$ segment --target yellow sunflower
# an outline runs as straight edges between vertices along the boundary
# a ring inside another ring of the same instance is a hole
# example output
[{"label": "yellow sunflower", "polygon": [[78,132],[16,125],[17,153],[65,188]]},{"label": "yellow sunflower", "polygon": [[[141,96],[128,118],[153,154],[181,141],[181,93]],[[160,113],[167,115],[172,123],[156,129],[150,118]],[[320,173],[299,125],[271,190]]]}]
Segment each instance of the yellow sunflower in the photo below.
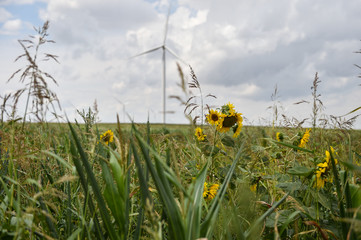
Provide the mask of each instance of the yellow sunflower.
[{"label": "yellow sunflower", "polygon": [[330,168],[331,170],[329,155],[328,151],[326,151],[326,157],[324,162],[322,163],[317,164],[317,169],[315,173],[316,174],[316,178],[315,187],[319,189],[324,187],[326,181],[327,182],[333,182],[333,179],[331,175],[330,174]]},{"label": "yellow sunflower", "polygon": [[277,131],[276,136],[277,141],[283,141],[284,138],[283,133],[278,132]]},{"label": "yellow sunflower", "polygon": [[237,123],[235,127],[236,127],[234,132],[233,137],[236,138],[238,137],[242,129],[243,123],[243,119],[241,115],[243,114],[240,113],[236,113],[237,118],[237,120],[238,118]]},{"label": "yellow sunflower", "polygon": [[[241,113],[237,113],[235,112],[233,113],[228,115],[222,114],[222,119],[217,129],[220,132],[225,132],[229,131],[231,127],[232,127],[236,124],[239,124],[241,128],[242,126],[243,119],[241,115]],[[237,129],[236,131],[240,132],[241,129]]]},{"label": "yellow sunflower", "polygon": [[100,141],[101,139],[105,144],[109,144],[109,143],[113,142],[114,138],[114,135],[112,131],[111,130],[107,130],[107,131],[103,133],[100,137]]},{"label": "yellow sunflower", "polygon": [[315,186],[317,189],[324,188],[324,187],[326,180],[326,179],[321,176],[321,173],[317,173],[316,176],[316,184]]},{"label": "yellow sunflower", "polygon": [[210,185],[205,182],[204,184],[204,188],[203,197],[207,200],[211,200],[215,197],[217,192],[219,188],[219,184],[210,184]]},{"label": "yellow sunflower", "polygon": [[211,109],[210,108],[209,113],[206,117],[209,124],[217,126],[221,121],[222,117],[220,116],[222,116],[220,112],[216,110]]},{"label": "yellow sunflower", "polygon": [[300,142],[298,146],[299,147],[304,148],[306,144],[309,140],[310,134],[311,129],[307,129],[304,134],[300,141]]},{"label": "yellow sunflower", "polygon": [[233,104],[229,102],[229,103],[226,104],[222,106],[221,111],[223,114],[230,115],[235,113],[235,108]]},{"label": "yellow sunflower", "polygon": [[206,135],[203,134],[203,130],[199,127],[198,126],[195,130],[195,136],[197,137],[198,141],[204,141],[206,136]]},{"label": "yellow sunflower", "polygon": [[[330,162],[331,156],[329,151],[327,149],[325,152],[325,160],[328,164]],[[330,146],[332,155],[334,159],[336,165],[338,162],[337,158],[336,160],[337,153],[337,151],[336,153],[332,146]]]},{"label": "yellow sunflower", "polygon": [[322,163],[319,163],[317,166],[321,168],[328,168],[328,163],[326,162]]}]

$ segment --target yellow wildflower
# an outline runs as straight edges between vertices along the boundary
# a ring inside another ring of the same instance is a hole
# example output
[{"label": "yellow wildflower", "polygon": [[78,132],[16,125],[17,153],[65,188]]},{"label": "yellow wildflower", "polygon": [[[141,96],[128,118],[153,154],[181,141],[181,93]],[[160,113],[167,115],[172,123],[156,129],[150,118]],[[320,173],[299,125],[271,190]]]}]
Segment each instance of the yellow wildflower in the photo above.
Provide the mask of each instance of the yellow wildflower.
[{"label": "yellow wildflower", "polygon": [[[325,152],[325,160],[328,164],[330,162],[331,156],[329,151],[327,149]],[[337,158],[336,160],[337,153],[337,151],[336,153],[332,146],[330,146],[331,152],[334,159],[336,165],[338,162]]]},{"label": "yellow wildflower", "polygon": [[311,129],[307,129],[300,141],[299,145],[297,146],[303,148],[304,148],[306,144],[309,140],[310,134]]},{"label": "yellow wildflower", "polygon": [[240,113],[233,113],[228,115],[222,114],[222,119],[217,129],[220,132],[227,132],[231,129],[230,128],[238,124],[238,126],[236,131],[236,133],[238,129],[238,134],[235,134],[237,135],[233,137],[237,137],[241,131],[243,119],[241,115],[243,115]]},{"label": "yellow wildflower", "polygon": [[319,163],[317,166],[321,168],[328,168],[328,162],[323,162],[325,163]]},{"label": "yellow wildflower", "polygon": [[100,137],[100,141],[101,139],[105,144],[109,144],[109,143],[113,142],[114,138],[114,135],[112,131],[111,130],[107,130],[107,131],[103,133]]},{"label": "yellow wildflower", "polygon": [[317,189],[324,188],[324,184],[325,186],[326,179],[321,177],[322,176],[318,177],[316,175],[316,187]]},{"label": "yellow wildflower", "polygon": [[277,141],[283,141],[284,138],[283,133],[278,132],[277,131],[276,136]]},{"label": "yellow wildflower", "polygon": [[216,127],[217,131],[224,133],[228,132],[232,127],[234,132],[233,136],[234,138],[238,137],[241,131],[243,124],[243,119],[241,115],[243,115],[241,113],[237,113],[233,104],[229,102],[229,103],[226,104],[222,106],[220,111],[214,110],[209,110],[209,114],[206,115],[207,121],[209,124],[217,126]]},{"label": "yellow wildflower", "polygon": [[[326,150],[325,153],[325,161],[322,163],[317,164],[316,176],[316,180],[315,187],[319,189],[324,187],[326,181],[327,182],[333,182],[333,179],[331,175],[330,174],[331,164],[330,162],[331,156],[330,152]],[[330,147],[332,154],[332,156],[336,156],[337,153],[336,153],[332,147]],[[334,158],[336,165],[337,163],[337,159]]]},{"label": "yellow wildflower", "polygon": [[222,114],[219,111],[211,109],[210,108],[209,113],[206,117],[209,124],[213,125],[218,126],[222,118]]},{"label": "yellow wildflower", "polygon": [[204,141],[206,136],[206,135],[203,134],[203,130],[199,127],[198,126],[195,130],[195,136],[197,137],[198,141]]},{"label": "yellow wildflower", "polygon": [[250,190],[253,192],[256,192],[257,188],[257,183],[254,184],[250,186]]},{"label": "yellow wildflower", "polygon": [[219,184],[207,184],[205,181],[204,185],[204,189],[203,196],[206,200],[211,200],[215,197],[217,192],[219,188]]},{"label": "yellow wildflower", "polygon": [[237,119],[238,119],[237,122],[236,127],[235,125],[236,128],[233,135],[234,138],[238,137],[242,129],[243,123],[243,119],[241,115],[241,113],[236,113]]},{"label": "yellow wildflower", "polygon": [[223,105],[221,111],[223,114],[230,115],[235,113],[235,108],[233,104],[229,102],[228,104]]}]

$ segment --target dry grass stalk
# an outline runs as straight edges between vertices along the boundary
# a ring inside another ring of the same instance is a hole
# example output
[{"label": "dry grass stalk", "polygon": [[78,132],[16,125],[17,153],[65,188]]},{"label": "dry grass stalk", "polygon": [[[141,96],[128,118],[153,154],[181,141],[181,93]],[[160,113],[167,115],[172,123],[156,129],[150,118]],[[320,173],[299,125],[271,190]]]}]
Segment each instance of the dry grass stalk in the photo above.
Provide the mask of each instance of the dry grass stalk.
[{"label": "dry grass stalk", "polygon": [[[186,80],[182,69],[178,63],[177,62],[177,66],[179,74],[181,79],[181,83],[177,85],[181,87],[182,91],[185,95],[185,101],[182,97],[175,95],[170,96],[170,98],[174,98],[180,101],[181,105],[185,105],[184,113],[195,125],[199,118],[201,119],[201,126],[204,122],[204,110],[210,108],[208,105],[204,106],[203,99],[203,95],[201,87],[196,75],[193,70],[191,66],[189,66],[190,70],[190,75],[192,79],[188,84],[189,89],[186,88]],[[200,93],[200,96],[198,96],[194,95],[190,89],[198,89]],[[192,119],[191,115],[198,109],[200,109],[201,113],[200,115],[196,114]],[[216,98],[213,94],[209,94],[204,97],[205,98],[209,98],[207,97]],[[199,98],[200,100],[200,104],[199,104],[195,101]]]},{"label": "dry grass stalk", "polygon": [[[21,74],[20,77],[19,82],[24,83],[25,87],[19,90],[14,94],[13,107],[13,116],[15,113],[19,99],[27,89],[28,92],[23,120],[24,124],[28,113],[29,102],[32,97],[31,105],[32,103],[31,112],[36,119],[41,122],[45,121],[47,113],[49,109],[49,105],[51,105],[54,112],[53,113],[57,119],[58,115],[56,113],[53,103],[54,102],[58,103],[59,110],[61,109],[59,101],[55,92],[51,91],[48,86],[48,80],[50,79],[53,83],[57,84],[56,80],[48,73],[41,70],[39,66],[39,47],[47,43],[56,43],[52,40],[48,40],[49,21],[47,20],[41,28],[34,28],[36,35],[30,35],[29,39],[19,40],[18,41],[24,52],[15,59],[15,62],[23,58],[25,58],[27,62],[25,69],[19,69],[12,74],[8,81],[12,80],[16,75]],[[44,52],[44,56],[40,61],[47,61],[52,60],[58,63],[58,56]]]}]

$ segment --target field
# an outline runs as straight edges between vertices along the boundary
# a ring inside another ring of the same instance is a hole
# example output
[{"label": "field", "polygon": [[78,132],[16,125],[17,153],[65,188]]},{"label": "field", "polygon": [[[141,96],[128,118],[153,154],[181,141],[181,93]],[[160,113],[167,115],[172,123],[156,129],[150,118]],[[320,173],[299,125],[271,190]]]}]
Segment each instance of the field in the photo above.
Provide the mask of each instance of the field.
[{"label": "field", "polygon": [[[83,122],[68,123],[56,110],[58,101],[56,93],[49,90],[47,81],[56,82],[49,73],[43,72],[37,64],[38,47],[48,42],[47,37],[48,21],[37,31],[38,41],[19,40],[24,52],[17,60],[25,57],[28,64],[24,71],[19,70],[12,75],[10,81],[20,72],[20,80],[25,86],[17,91],[0,97],[3,101],[0,111],[0,239],[169,239],[173,240],[222,239],[361,239],[361,139],[361,131],[352,128],[357,115],[348,119],[322,115],[323,106],[317,88],[320,83],[316,72],[311,89],[312,100],[311,119],[298,120],[290,116],[281,116],[278,110],[277,88],[272,96],[272,117],[265,126],[245,126],[243,114],[230,102],[220,106],[210,107],[205,100],[216,96],[208,95],[203,97],[200,84],[191,67],[191,82],[186,83],[182,69],[178,68],[181,81],[180,86],[185,96],[172,96],[183,104],[185,114],[190,120],[188,125],[156,124],[143,124],[99,123],[97,106],[78,112]],[[19,112],[18,105],[23,94],[26,99],[24,112]],[[56,60],[56,56],[47,53],[45,60]],[[361,107],[349,111],[356,113]],[[56,120],[50,123],[49,116]],[[36,48],[35,54],[29,51]],[[200,101],[193,101],[198,96]]]},{"label": "field", "polygon": [[[230,132],[222,133],[210,124],[204,127],[205,140],[199,140],[192,125],[100,124],[89,126],[85,124],[48,124],[44,123],[22,124],[14,122],[4,122],[0,127],[1,146],[0,229],[1,239],[121,239],[129,238],[140,239],[197,239],[203,237],[210,239],[357,239],[361,235],[359,210],[361,202],[359,155],[361,132],[357,130],[327,129],[306,129],[244,126],[236,139]],[[305,137],[305,133],[310,134],[305,145],[300,147],[296,142]],[[111,130],[106,138],[106,130]]]}]

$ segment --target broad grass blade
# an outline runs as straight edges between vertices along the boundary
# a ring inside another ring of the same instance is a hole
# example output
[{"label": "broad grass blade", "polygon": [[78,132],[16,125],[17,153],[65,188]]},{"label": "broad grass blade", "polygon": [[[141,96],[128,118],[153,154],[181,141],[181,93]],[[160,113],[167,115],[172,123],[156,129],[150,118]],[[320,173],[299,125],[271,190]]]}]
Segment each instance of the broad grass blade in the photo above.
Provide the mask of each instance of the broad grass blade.
[{"label": "broad grass blade", "polygon": [[129,154],[133,154],[135,163],[137,170],[140,185],[140,189],[142,201],[142,207],[140,208],[138,217],[137,224],[134,235],[133,234],[133,239],[136,240],[140,239],[141,231],[141,226],[143,222],[144,218],[144,208],[146,204],[147,198],[151,205],[153,205],[151,196],[149,192],[149,187],[144,174],[143,171],[137,151],[133,142],[133,140],[131,140],[131,148],[132,152]]},{"label": "broad grass blade", "polygon": [[312,150],[310,150],[303,148],[290,144],[283,142],[276,141],[272,139],[273,140],[269,139],[273,142],[279,145],[285,146],[291,148],[295,150],[301,151],[309,153],[312,153],[313,155],[314,151]]},{"label": "broad grass blade", "polygon": [[[153,149],[146,147],[149,145],[141,138],[140,134],[135,131],[135,134],[142,152],[149,171],[153,179],[159,194],[160,199],[164,205],[165,209],[169,222],[170,230],[169,228],[170,239],[181,240],[185,240],[185,232],[184,225],[181,214],[169,183],[168,179],[164,173],[168,170],[165,163],[161,160],[160,156],[154,151],[152,151],[152,155],[154,155],[155,166],[152,162],[148,151]],[[177,181],[175,176],[173,173],[171,176],[167,176],[173,178],[173,182]],[[133,126],[134,130],[136,128]]]},{"label": "broad grass blade", "polygon": [[213,200],[212,204],[206,216],[204,221],[201,225],[201,237],[205,237],[210,239],[212,236],[214,225],[216,221],[220,207],[220,205],[226,192],[227,188],[232,176],[235,169],[237,163],[241,156],[242,151],[242,147],[240,148],[239,148],[238,152],[229,170],[219,191],[216,196]]},{"label": "broad grass blade", "polygon": [[[94,193],[95,198],[98,203],[100,214],[105,226],[104,226],[108,233],[110,238],[113,239],[120,239],[118,235],[116,233],[111,222],[110,215],[103,197],[102,196],[99,185],[98,184],[89,162],[85,153],[82,147],[78,137],[75,131],[71,125],[72,124],[68,123],[74,140],[76,146],[85,169],[85,171],[88,177],[90,185],[91,185]],[[73,158],[77,160],[77,157]]]},{"label": "broad grass blade", "polygon": [[76,149],[73,142],[71,142],[70,149],[71,155],[72,153],[72,158],[78,174],[79,176],[80,182],[84,190],[86,198],[85,201],[84,208],[88,202],[90,213],[94,216],[95,230],[95,231],[99,239],[104,239],[104,235],[98,219],[97,212],[96,214],[95,209],[92,198],[88,198],[88,188],[87,179],[84,173],[84,169],[82,166],[77,154]]},{"label": "broad grass blade", "polygon": [[204,185],[208,168],[209,166],[209,162],[207,162],[195,179],[194,185],[189,194],[187,200],[185,204],[188,208],[186,222],[186,229],[187,239],[196,239],[200,237],[201,223],[201,216],[202,210]]},{"label": "broad grass blade", "polygon": [[[332,153],[331,147],[329,147],[330,158],[332,167],[332,170],[335,182],[336,187],[336,191],[338,199],[338,204],[340,212],[340,215],[341,219],[345,219],[346,217],[345,208],[343,198],[343,192],[341,188],[341,184],[339,176],[334,157]],[[341,222],[341,227],[343,235],[343,238],[345,239],[347,238],[348,230],[348,224],[345,222]]]},{"label": "broad grass blade", "polygon": [[255,232],[258,228],[269,215],[280,205],[285,201],[289,194],[285,194],[279,201],[272,205],[272,207],[268,209],[265,213],[254,222],[250,228],[245,234],[245,238],[248,239],[251,237],[254,237]]}]

